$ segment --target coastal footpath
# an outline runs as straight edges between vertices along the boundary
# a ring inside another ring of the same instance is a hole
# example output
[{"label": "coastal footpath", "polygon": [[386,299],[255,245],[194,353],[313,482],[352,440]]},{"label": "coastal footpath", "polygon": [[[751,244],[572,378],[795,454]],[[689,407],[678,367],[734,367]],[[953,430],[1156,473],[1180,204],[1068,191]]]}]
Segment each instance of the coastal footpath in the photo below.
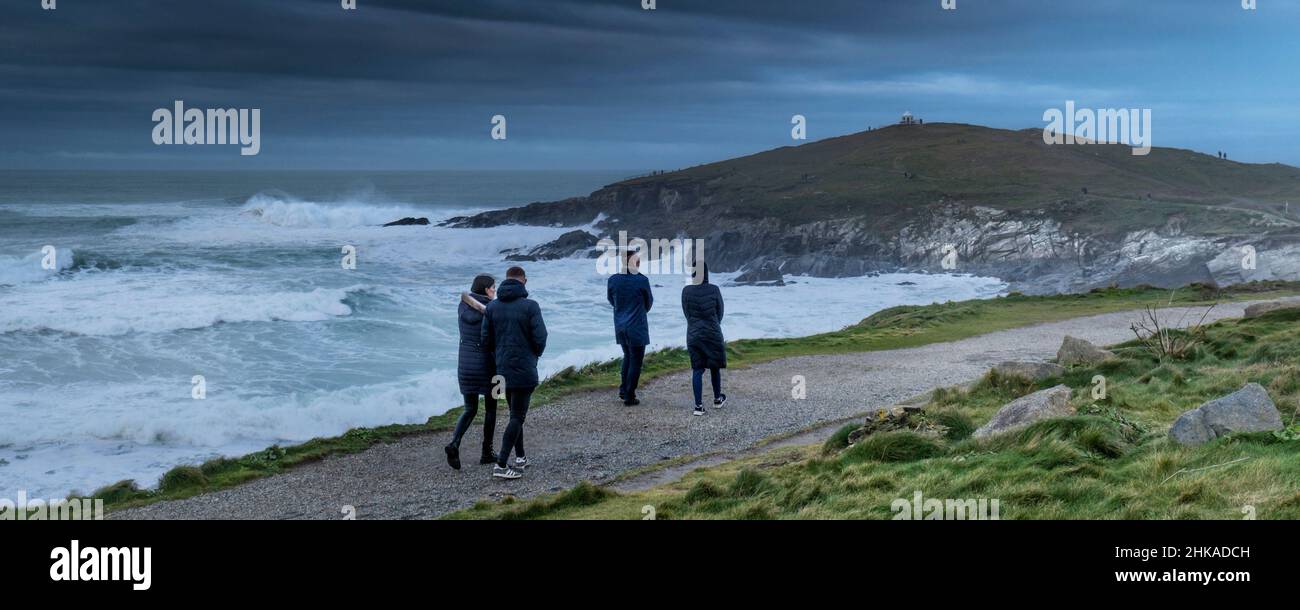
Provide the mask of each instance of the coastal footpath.
[{"label": "coastal footpath", "polygon": [[[1142,311],[1131,309],[980,334],[962,339],[898,349],[784,357],[727,371],[724,378],[729,399],[727,407],[692,418],[688,372],[669,372],[646,384],[642,406],[625,408],[610,389],[581,390],[561,395],[529,415],[526,442],[531,465],[523,479],[509,482],[491,480],[487,466],[470,465],[457,472],[446,466],[441,449],[446,434],[418,434],[375,445],[361,452],[328,457],[243,484],[182,499],[154,503],[112,512],[111,518],[152,519],[341,519],[353,510],[356,518],[432,518],[509,496],[522,499],[565,490],[587,481],[600,484],[695,456],[739,454],[767,439],[847,420],[940,388],[976,381],[992,367],[1004,361],[1046,361],[1053,358],[1066,335],[1104,346],[1133,339],[1130,324],[1141,319]],[[889,324],[889,335],[906,337],[931,320],[905,317],[928,308],[897,308],[886,316],[904,314],[904,324]],[[1242,316],[1250,300],[1216,304],[1206,315],[1205,322]],[[806,399],[792,398],[792,382],[799,375],[805,381]],[[1182,307],[1174,318],[1197,322],[1204,312],[1201,305],[1183,316]],[[975,303],[1010,309],[1016,297]],[[1169,291],[1151,291],[1144,302],[1156,305],[1160,293],[1171,298]],[[465,443],[474,447],[479,432],[472,429]],[[1115,298],[1115,303],[1136,306],[1143,301]],[[1018,297],[1049,306],[1044,298]],[[992,317],[986,321],[993,327],[1006,322]],[[942,313],[945,306],[930,306],[929,313]],[[1088,301],[1083,294],[1059,298]],[[1094,306],[1107,300],[1099,295]]]}]

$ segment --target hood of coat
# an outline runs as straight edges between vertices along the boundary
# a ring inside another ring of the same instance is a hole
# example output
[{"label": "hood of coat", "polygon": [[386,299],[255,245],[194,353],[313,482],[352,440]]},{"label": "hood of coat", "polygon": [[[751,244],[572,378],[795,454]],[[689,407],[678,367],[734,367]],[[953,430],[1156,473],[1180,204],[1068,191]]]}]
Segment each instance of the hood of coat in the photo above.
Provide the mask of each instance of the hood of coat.
[{"label": "hood of coat", "polygon": [[515,279],[507,279],[500,284],[497,291],[496,298],[501,301],[506,302],[514,301],[528,296],[528,293],[523,283]]}]

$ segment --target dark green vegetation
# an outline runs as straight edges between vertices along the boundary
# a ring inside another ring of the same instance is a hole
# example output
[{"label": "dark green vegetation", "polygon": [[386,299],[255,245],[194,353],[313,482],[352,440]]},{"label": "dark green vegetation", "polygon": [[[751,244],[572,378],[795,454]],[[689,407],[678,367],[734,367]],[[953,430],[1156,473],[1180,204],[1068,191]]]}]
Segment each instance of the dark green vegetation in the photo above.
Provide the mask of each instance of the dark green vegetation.
[{"label": "dark green vegetation", "polygon": [[[843,330],[801,338],[732,341],[728,346],[731,366],[738,367],[790,356],[884,350],[959,339],[993,331],[1087,315],[1140,308],[1147,305],[1182,305],[1215,299],[1215,292],[1201,286],[1171,291],[1142,288],[1098,290],[1090,293],[1042,297],[1015,295],[994,299],[889,308]],[[181,466],[163,476],[156,489],[140,489],[133,481],[124,481],[96,490],[91,496],[104,499],[109,510],[169,499],[178,499],[242,483],[332,455],[359,452],[379,443],[392,442],[408,436],[446,431],[461,413],[460,407],[419,424],[354,429],[338,437],[320,438],[289,447],[274,447],[238,458],[219,458],[197,466]],[[618,387],[619,360],[563,370],[540,386],[533,404],[544,407],[545,403],[574,392]],[[1262,299],[1300,292],[1300,285],[1285,283],[1258,283],[1232,288],[1219,295],[1226,299]],[[643,379],[689,368],[686,350],[672,349],[647,354]]]},{"label": "dark green vegetation", "polygon": [[[1289,309],[1247,320],[1230,319],[1205,327],[1197,347],[1182,359],[1161,359],[1134,341],[1114,347],[1118,357],[1095,366],[1072,367],[1062,377],[1035,382],[990,374],[968,389],[936,389],[924,414],[951,427],[945,439],[906,431],[879,432],[846,448],[848,428],[837,432],[822,446],[778,449],[759,456],[694,471],[680,481],[640,493],[594,498],[580,505],[543,499],[525,503],[481,504],[453,518],[499,518],[503,517],[640,519],[643,506],[653,505],[657,518],[892,518],[891,502],[919,491],[928,499],[999,499],[1003,519],[1236,519],[1252,515],[1261,519],[1300,519],[1300,309]],[[1248,381],[1265,386],[1290,428],[1282,432],[1232,435],[1195,448],[1180,447],[1166,439],[1168,427],[1182,412],[1241,388]],[[1062,383],[1072,387],[1077,416],[1039,422],[1022,430],[980,441],[969,438],[974,426],[986,422],[1003,405],[1020,396]],[[1094,401],[1092,391],[1097,374],[1106,378],[1106,398]],[[1019,308],[1014,299],[998,299],[985,306]],[[890,317],[883,312],[857,325],[870,327]],[[934,306],[912,311],[938,313],[951,306]],[[1079,298],[1121,298],[1114,294]]]},{"label": "dark green vegetation", "polygon": [[922,126],[891,126],[620,183],[630,187],[659,183],[687,192],[699,184],[715,201],[733,203],[727,215],[737,218],[774,218],[795,223],[868,215],[882,228],[895,228],[927,211],[930,205],[955,201],[1012,210],[1040,209],[1061,220],[1065,229],[1099,236],[1164,226],[1173,215],[1180,215],[1186,228],[1207,234],[1242,231],[1242,209],[1277,218],[1285,202],[1300,199],[1300,168],[1277,164],[1244,164],[1184,149],[1154,148],[1147,156],[1136,156],[1124,145],[1046,145],[1040,128],[1012,131],[964,124],[936,123]]}]

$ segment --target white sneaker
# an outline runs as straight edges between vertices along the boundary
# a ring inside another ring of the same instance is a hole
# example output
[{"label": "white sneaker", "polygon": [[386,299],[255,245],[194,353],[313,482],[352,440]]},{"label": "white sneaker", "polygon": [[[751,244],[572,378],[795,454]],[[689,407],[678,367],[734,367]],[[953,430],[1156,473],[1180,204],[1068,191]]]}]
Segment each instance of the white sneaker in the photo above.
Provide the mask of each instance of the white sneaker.
[{"label": "white sneaker", "polygon": [[502,467],[494,464],[492,476],[496,478],[501,478],[510,480],[517,479],[522,477],[522,473],[516,470],[512,467]]},{"label": "white sneaker", "polygon": [[514,468],[521,470],[528,468],[529,463],[528,459],[525,457],[516,457],[514,461]]},{"label": "white sneaker", "polygon": [[727,400],[727,396],[724,394],[720,397],[715,399],[713,404],[715,408],[722,408],[725,404]]},{"label": "white sneaker", "polygon": [[701,416],[705,414],[705,411],[702,405],[695,405],[693,415],[696,416]]}]

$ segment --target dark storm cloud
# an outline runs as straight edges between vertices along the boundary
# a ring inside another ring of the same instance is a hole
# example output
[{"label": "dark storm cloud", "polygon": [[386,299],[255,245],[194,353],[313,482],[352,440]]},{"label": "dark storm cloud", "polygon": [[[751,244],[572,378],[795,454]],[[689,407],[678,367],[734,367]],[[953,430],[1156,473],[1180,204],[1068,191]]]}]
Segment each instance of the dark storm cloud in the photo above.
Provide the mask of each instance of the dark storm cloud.
[{"label": "dark storm cloud", "polygon": [[[810,0],[802,2],[746,0],[659,0],[655,11],[642,11],[639,0],[358,0],[359,10],[343,11],[336,0],[58,0],[58,10],[42,11],[39,0],[6,0],[0,25],[0,125],[6,135],[0,167],[675,167],[787,144],[790,115],[808,115],[813,139],[878,125],[909,109],[933,120],[951,120],[1019,128],[1040,125],[1042,110],[1070,98],[1092,105],[1154,107],[1156,145],[1235,149],[1237,159],[1300,161],[1287,142],[1300,133],[1288,110],[1296,94],[1295,7],[1262,5],[1258,14],[1244,14],[1235,0],[1058,2],[959,0],[957,11],[941,11],[938,0]],[[230,147],[153,147],[149,114],[177,98],[194,107],[255,107],[263,109],[263,150],[257,157],[241,157]],[[487,136],[493,114],[509,117],[510,140],[494,143]]]}]

